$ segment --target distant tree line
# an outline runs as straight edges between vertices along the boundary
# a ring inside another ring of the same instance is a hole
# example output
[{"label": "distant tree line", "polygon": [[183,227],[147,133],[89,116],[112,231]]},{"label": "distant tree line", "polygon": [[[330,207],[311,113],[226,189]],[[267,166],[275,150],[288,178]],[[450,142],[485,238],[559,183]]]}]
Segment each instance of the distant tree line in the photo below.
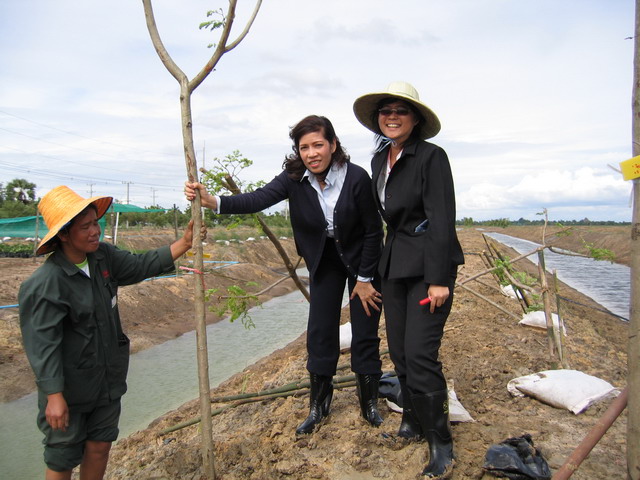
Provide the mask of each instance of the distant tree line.
[{"label": "distant tree line", "polygon": [[[36,185],[24,179],[17,178],[12,180],[5,185],[0,182],[0,218],[11,218],[31,216],[36,215],[36,211],[39,200],[35,195]],[[191,209],[188,205],[183,212],[177,208],[159,212],[133,212],[120,214],[120,225],[132,227],[152,226],[162,228],[169,228],[175,225],[179,228],[186,226],[191,217]],[[244,226],[255,227],[255,221],[251,215],[215,215],[212,211],[207,209],[204,215],[206,226],[232,228],[236,226]],[[530,220],[522,218],[514,221],[507,218],[502,218],[478,221],[470,217],[465,217],[455,222],[460,226],[486,226],[499,227],[537,225],[544,225],[544,219]],[[630,225],[630,222],[601,221],[595,221],[585,218],[580,220],[563,220],[555,222],[567,226],[592,225],[596,226],[617,225]],[[270,227],[279,228],[290,228],[290,222],[288,216],[279,211],[263,217]],[[111,227],[114,215],[106,215],[107,225]],[[148,210],[163,209],[159,206],[151,206]],[[234,161],[239,153],[234,152]]]},{"label": "distant tree line", "polygon": [[[30,182],[25,179],[16,178],[4,184],[0,182],[0,218],[11,218],[35,216],[40,199],[36,197],[36,184]],[[121,228],[150,226],[161,228],[169,228],[173,227],[184,228],[191,218],[191,209],[188,205],[183,212],[178,208],[160,211],[120,213],[119,224]],[[255,221],[251,215],[216,215],[210,210],[205,210],[205,222],[208,227],[219,227],[231,228],[235,226],[244,226],[255,227]],[[278,211],[269,215],[265,215],[265,219],[270,227],[279,228],[290,228],[289,218]],[[116,216],[108,213],[105,217],[108,229],[112,227]],[[160,206],[150,206],[148,210],[156,210],[164,208]]]},{"label": "distant tree line", "polygon": [[[460,220],[456,220],[456,225],[465,226],[484,226],[501,227],[505,228],[509,226],[540,226],[544,225],[545,221],[544,219],[534,220],[529,220],[522,218],[514,221],[507,218],[503,218],[480,221],[476,221],[469,217],[465,217]],[[560,224],[564,226],[595,226],[630,225],[630,222],[602,221],[596,221],[585,218],[580,220],[562,220],[549,222],[555,224]]]}]

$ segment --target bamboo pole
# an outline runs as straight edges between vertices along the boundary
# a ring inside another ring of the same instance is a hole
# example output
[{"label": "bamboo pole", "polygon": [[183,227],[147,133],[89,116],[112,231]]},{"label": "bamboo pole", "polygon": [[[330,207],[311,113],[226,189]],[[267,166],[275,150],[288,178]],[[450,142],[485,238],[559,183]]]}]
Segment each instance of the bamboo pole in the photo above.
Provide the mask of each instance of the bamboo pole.
[{"label": "bamboo pole", "polygon": [[[211,403],[225,403],[243,399],[259,397],[267,397],[271,395],[299,390],[302,390],[310,388],[310,381],[301,379],[297,381],[275,388],[257,392],[251,392],[240,394],[211,398]],[[355,381],[355,375],[346,375],[348,376],[334,377],[333,382],[334,386],[345,383]]]},{"label": "bamboo pole", "polygon": [[[463,281],[458,283],[467,283],[495,270],[498,268],[494,266],[468,277]],[[510,260],[511,265],[512,264],[524,259],[544,249],[544,246],[541,246],[527,253],[522,254],[515,258]]]},{"label": "bamboo pole", "polygon": [[557,272],[554,268],[553,274],[554,282],[554,292],[556,300],[556,311],[558,319],[558,324],[557,328],[561,346],[563,354],[562,365],[564,369],[570,368],[567,358],[566,359],[565,346],[565,328],[561,310],[561,297],[559,294],[559,288]]},{"label": "bamboo pole", "polygon": [[559,345],[558,339],[555,334],[551,309],[551,304],[549,292],[549,288],[546,275],[545,261],[543,251],[538,251],[538,268],[542,290],[542,294],[547,330],[549,354],[551,358],[557,357],[560,363],[562,362],[562,351]]},{"label": "bamboo pole", "polygon": [[39,241],[39,219],[40,217],[39,212],[37,207],[36,205],[35,220],[35,234],[34,238],[33,255],[33,262],[36,263],[36,254],[37,248]]},{"label": "bamboo pole", "polygon": [[495,244],[491,243],[485,238],[485,242],[487,243],[489,249],[492,250],[492,254],[494,254],[505,264],[504,271],[505,275],[509,281],[513,289],[517,299],[524,313],[526,313],[529,307],[530,307],[530,303],[525,293],[525,289],[523,287],[513,276],[510,271],[510,262],[506,261],[498,249]]},{"label": "bamboo pole", "polygon": [[[252,403],[284,397],[294,396],[300,394],[305,394],[309,392],[309,388],[302,388],[268,395],[256,396],[237,400],[230,404],[216,409],[211,410],[211,416],[215,416],[220,414],[229,409],[248,403]],[[159,435],[163,435],[200,423],[202,419],[201,417],[196,417],[194,418],[159,431]],[[338,383],[334,383],[334,389],[341,389],[355,387],[356,383],[354,379],[353,381],[346,381]]]},{"label": "bamboo pole", "polygon": [[465,285],[461,283],[456,283],[456,287],[462,288],[476,296],[484,300],[496,308],[500,310],[510,316],[518,320],[520,320],[519,316],[505,309],[501,306],[484,296],[478,292]]}]

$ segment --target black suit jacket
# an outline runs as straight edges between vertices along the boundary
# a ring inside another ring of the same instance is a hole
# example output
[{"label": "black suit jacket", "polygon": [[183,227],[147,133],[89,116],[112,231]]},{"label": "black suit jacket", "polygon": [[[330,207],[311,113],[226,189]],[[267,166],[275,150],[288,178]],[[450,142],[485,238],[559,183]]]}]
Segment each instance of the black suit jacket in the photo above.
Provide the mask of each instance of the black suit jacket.
[{"label": "black suit jacket", "polygon": [[[346,177],[334,213],[334,235],[337,248],[344,265],[352,276],[374,277],[382,246],[382,224],[372,194],[370,177],[364,169],[348,162]],[[235,213],[253,213],[263,210],[288,198],[292,228],[298,253],[304,258],[312,280],[321,259],[327,235],[327,224],[316,193],[306,177],[299,181],[291,179],[285,170],[265,186],[253,192],[221,198],[220,212],[224,214]]]},{"label": "black suit jacket", "polygon": [[[389,174],[385,194],[385,208],[382,209],[376,186],[377,180],[387,165],[389,146],[375,154],[372,160],[372,187],[377,205],[387,225],[387,235],[379,269],[382,276],[390,279],[422,277],[427,284],[450,285],[457,266],[465,262],[455,229],[455,198],[453,180],[447,155],[443,149],[431,143],[421,141],[406,146]],[[418,232],[414,230],[425,221],[429,221],[426,230]]]}]

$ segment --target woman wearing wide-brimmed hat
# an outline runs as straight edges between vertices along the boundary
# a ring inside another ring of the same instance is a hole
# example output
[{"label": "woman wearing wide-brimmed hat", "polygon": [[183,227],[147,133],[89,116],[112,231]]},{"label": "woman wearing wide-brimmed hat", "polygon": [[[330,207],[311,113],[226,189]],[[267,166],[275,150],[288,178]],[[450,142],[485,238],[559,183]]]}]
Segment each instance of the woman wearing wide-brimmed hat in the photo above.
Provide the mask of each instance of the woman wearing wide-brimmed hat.
[{"label": "woman wearing wide-brimmed hat", "polygon": [[[441,147],[425,141],[440,131],[440,121],[434,112],[421,101],[415,87],[405,82],[392,82],[385,90],[364,95],[356,99],[353,108],[357,119],[376,135],[376,150],[372,159],[372,186],[379,211],[387,225],[387,234],[379,268],[382,279],[382,288],[388,344],[402,390],[403,416],[398,435],[409,440],[425,438],[429,444],[430,461],[421,474],[428,478],[449,478],[454,465],[453,442],[448,416],[448,391],[439,356],[439,349],[446,321],[451,309],[457,266],[465,262],[455,229],[455,199],[452,175],[447,155]],[[421,302],[426,297],[430,303]]]},{"label": "woman wearing wide-brimmed hat", "polygon": [[129,360],[129,340],[122,330],[118,309],[117,292],[119,286],[132,284],[175,269],[173,261],[190,249],[192,244],[192,222],[183,237],[172,244],[140,255],[135,255],[100,241],[101,230],[98,221],[107,211],[112,202],[112,197],[100,196],[85,199],[66,186],[57,186],[42,198],[38,207],[49,230],[37,248],[37,255],[51,253],[43,264],[20,286],[19,297],[20,323],[25,351],[34,372],[38,391],[38,426],[45,436],[44,458],[46,466],[46,480],[70,479],[74,468],[80,464],[81,478],[102,478],[107,464],[111,444],[117,437],[122,395],[126,392],[126,378]]},{"label": "woman wearing wide-brimmed hat", "polygon": [[351,366],[356,375],[357,391],[362,417],[371,425],[377,427],[383,422],[377,407],[381,366],[378,331],[380,314],[379,278],[375,275],[383,238],[382,223],[374,202],[370,186],[371,180],[365,169],[350,162],[350,158],[342,146],[329,119],[319,115],[308,115],[290,129],[293,153],[286,156],[281,173],[263,187],[252,192],[230,196],[211,195],[201,183],[185,183],[186,200],[192,201],[199,190],[203,205],[221,214],[259,212],[284,200],[289,199],[291,223],[298,253],[304,258],[310,280],[310,303],[307,333],[307,368],[310,380],[310,405],[308,417],[295,429],[297,434],[311,434],[329,413],[333,392],[332,378],[335,374],[340,353],[339,332],[342,302],[346,283],[350,294],[350,317],[352,330],[351,353]]}]

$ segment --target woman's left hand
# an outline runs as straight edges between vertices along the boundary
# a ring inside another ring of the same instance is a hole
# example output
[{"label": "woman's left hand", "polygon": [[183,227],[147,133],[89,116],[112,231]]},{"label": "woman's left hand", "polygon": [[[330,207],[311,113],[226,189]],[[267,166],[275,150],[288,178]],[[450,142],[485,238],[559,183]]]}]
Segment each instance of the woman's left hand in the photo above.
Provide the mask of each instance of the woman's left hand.
[{"label": "woman's left hand", "polygon": [[370,282],[365,282],[357,281],[355,286],[350,296],[350,300],[352,300],[357,296],[359,297],[367,316],[371,317],[370,307],[379,312],[380,308],[378,304],[382,303],[381,295],[373,286]]},{"label": "woman's left hand", "polygon": [[434,285],[429,285],[427,294],[431,301],[429,305],[430,311],[432,313],[434,313],[436,307],[441,307],[445,303],[449,296],[450,292],[448,286]]}]

